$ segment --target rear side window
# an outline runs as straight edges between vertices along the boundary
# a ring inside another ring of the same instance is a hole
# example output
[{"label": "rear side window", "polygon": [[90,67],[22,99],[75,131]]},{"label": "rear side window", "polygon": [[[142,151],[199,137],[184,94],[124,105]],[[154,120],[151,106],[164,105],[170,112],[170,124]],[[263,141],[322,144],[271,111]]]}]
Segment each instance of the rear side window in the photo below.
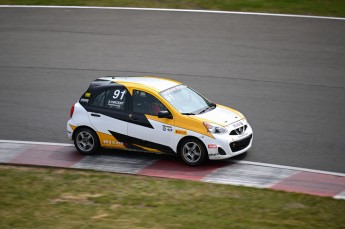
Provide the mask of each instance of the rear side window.
[{"label": "rear side window", "polygon": [[106,92],[101,92],[103,93],[98,94],[93,100],[91,104],[91,105],[95,106],[104,107],[105,95]]}]

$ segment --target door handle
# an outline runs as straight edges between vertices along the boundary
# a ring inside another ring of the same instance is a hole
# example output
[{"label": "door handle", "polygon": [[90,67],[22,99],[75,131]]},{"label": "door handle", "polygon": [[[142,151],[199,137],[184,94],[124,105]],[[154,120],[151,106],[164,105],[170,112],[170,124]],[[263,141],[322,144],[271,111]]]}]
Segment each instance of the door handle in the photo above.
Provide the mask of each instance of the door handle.
[{"label": "door handle", "polygon": [[91,116],[97,117],[101,117],[101,115],[99,114],[91,113]]}]

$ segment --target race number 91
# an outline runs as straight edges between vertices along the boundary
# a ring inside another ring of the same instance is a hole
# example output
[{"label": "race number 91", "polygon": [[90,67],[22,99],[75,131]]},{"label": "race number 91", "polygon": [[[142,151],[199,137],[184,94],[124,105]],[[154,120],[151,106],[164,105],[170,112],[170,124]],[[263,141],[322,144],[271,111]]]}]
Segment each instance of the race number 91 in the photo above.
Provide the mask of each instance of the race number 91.
[{"label": "race number 91", "polygon": [[[117,100],[119,98],[119,100],[123,100],[124,96],[126,92],[126,90],[120,91],[119,89],[114,91],[113,99]],[[120,98],[118,97],[120,96]]]}]

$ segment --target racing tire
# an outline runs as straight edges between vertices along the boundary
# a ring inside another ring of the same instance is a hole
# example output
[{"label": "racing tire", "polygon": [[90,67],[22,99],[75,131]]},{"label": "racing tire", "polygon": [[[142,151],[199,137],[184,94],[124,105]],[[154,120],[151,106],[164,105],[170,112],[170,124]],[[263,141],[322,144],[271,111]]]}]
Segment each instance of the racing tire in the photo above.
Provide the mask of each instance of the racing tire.
[{"label": "racing tire", "polygon": [[81,154],[86,155],[92,155],[96,153],[96,152],[99,148],[100,144],[99,145],[99,140],[97,135],[92,129],[88,128],[80,128],[75,134],[74,140],[74,144],[76,148]]},{"label": "racing tire", "polygon": [[191,166],[197,166],[205,162],[205,161],[208,157],[207,156],[207,152],[202,142],[196,139],[191,138],[187,138],[182,141],[180,145],[179,152],[180,156],[185,163]]}]

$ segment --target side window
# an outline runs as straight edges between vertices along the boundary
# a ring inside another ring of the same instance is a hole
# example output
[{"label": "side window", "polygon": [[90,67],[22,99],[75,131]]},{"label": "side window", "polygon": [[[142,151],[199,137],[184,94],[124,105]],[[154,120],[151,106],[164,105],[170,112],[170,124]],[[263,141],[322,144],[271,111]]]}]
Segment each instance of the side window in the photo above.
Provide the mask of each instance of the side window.
[{"label": "side window", "polygon": [[136,90],[134,90],[133,95],[133,112],[138,113],[147,114],[157,116],[159,111],[167,111],[167,108],[156,98],[150,94],[142,91]]},{"label": "side window", "polygon": [[104,106],[105,96],[105,92],[101,92],[103,93],[98,94],[93,100],[91,104],[91,105],[96,106],[102,107]]},{"label": "side window", "polygon": [[110,90],[106,91],[105,98],[105,107],[113,110],[124,111],[126,107],[127,91],[125,88],[117,88]]}]

